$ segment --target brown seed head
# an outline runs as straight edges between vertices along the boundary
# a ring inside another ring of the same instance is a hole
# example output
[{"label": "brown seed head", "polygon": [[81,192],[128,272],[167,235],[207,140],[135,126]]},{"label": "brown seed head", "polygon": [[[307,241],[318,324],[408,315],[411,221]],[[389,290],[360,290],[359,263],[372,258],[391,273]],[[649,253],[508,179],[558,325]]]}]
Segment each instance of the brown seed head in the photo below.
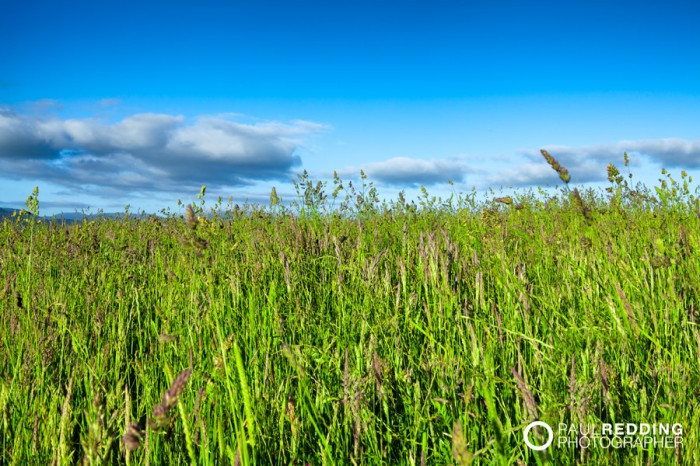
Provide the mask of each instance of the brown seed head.
[{"label": "brown seed head", "polygon": [[494,198],[494,201],[500,203],[506,204],[507,205],[511,205],[513,202],[512,198],[509,196],[505,196],[507,197],[500,197]]},{"label": "brown seed head", "polygon": [[180,395],[183,391],[192,372],[192,369],[186,369],[180,373],[172,384],[169,390],[164,393],[161,403],[165,409],[167,411],[173,407],[177,402]]},{"label": "brown seed head", "polygon": [[558,173],[561,180],[568,184],[570,181],[570,176],[567,169],[559,164],[556,159],[555,159],[545,150],[541,148],[541,153],[551,167]]},{"label": "brown seed head", "polygon": [[523,397],[524,403],[529,415],[531,419],[537,419],[538,415],[538,408],[533,395],[526,383],[515,367],[511,367],[511,371],[515,377],[516,383]]},{"label": "brown seed head", "polygon": [[132,451],[138,449],[141,445],[141,441],[143,437],[143,433],[138,423],[132,423],[128,428],[122,440],[127,450]]},{"label": "brown seed head", "polygon": [[186,207],[186,222],[188,226],[190,229],[195,230],[197,226],[198,222],[195,216],[192,206],[189,203]]}]

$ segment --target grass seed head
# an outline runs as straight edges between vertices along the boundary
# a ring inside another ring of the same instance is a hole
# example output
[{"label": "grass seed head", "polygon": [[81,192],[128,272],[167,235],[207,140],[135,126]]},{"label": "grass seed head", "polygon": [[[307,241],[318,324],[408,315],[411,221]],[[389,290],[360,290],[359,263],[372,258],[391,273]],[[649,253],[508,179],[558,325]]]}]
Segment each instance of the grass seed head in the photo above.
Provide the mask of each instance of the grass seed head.
[{"label": "grass seed head", "polygon": [[528,388],[527,384],[515,367],[511,367],[511,371],[515,377],[516,383],[520,391],[524,401],[528,414],[531,419],[537,419],[538,415],[538,408],[533,395],[529,388]]},{"label": "grass seed head", "polygon": [[608,164],[607,167],[607,177],[609,182],[613,183],[617,181],[620,174],[619,170],[612,164]]},{"label": "grass seed head", "polygon": [[193,230],[195,230],[197,226],[198,222],[198,221],[194,213],[193,207],[189,203],[186,207],[186,222],[189,228]]},{"label": "grass seed head", "polygon": [[280,199],[278,195],[275,187],[273,186],[271,191],[270,198],[270,205],[273,206],[279,205],[280,201]]},{"label": "grass seed head", "polygon": [[600,371],[601,383],[603,390],[604,396],[608,397],[607,396],[609,388],[609,384],[607,367],[603,358],[601,358],[600,361]]},{"label": "grass seed head", "polygon": [[122,440],[127,450],[132,451],[137,450],[141,446],[141,442],[143,438],[143,432],[140,427],[138,423],[133,423],[129,425],[129,426]]},{"label": "grass seed head", "polygon": [[186,369],[179,374],[169,389],[164,392],[160,403],[154,407],[152,416],[148,421],[148,425],[155,430],[160,430],[166,428],[170,423],[169,411],[177,404],[179,397],[182,393],[192,372],[192,369]]},{"label": "grass seed head", "polygon": [[192,369],[186,369],[180,373],[172,384],[169,390],[164,393],[161,403],[167,411],[174,407],[177,402],[179,397],[183,391],[192,372]]},{"label": "grass seed head", "polygon": [[473,454],[468,450],[468,446],[466,441],[461,423],[458,421],[453,428],[452,439],[452,453],[456,464],[460,466],[469,466],[473,461]]},{"label": "grass seed head", "polygon": [[382,385],[383,381],[381,363],[378,356],[376,350],[373,354],[373,365],[375,381],[377,390],[379,393],[380,399],[382,394]]},{"label": "grass seed head", "polygon": [[567,169],[563,166],[559,164],[557,160],[552,157],[545,149],[541,149],[541,153],[551,167],[558,173],[561,180],[568,184],[570,181],[570,176]]},{"label": "grass seed head", "polygon": [[166,429],[170,424],[170,418],[166,409],[162,404],[159,404],[154,407],[152,415],[147,422],[149,427],[154,430],[158,431]]},{"label": "grass seed head", "polygon": [[176,340],[177,336],[175,335],[167,334],[163,333],[159,335],[158,340],[159,343],[164,344],[172,342]]},{"label": "grass seed head", "polygon": [[571,365],[569,383],[569,392],[570,400],[569,409],[573,411],[576,397],[576,387],[575,356],[576,355],[572,354],[571,361]]},{"label": "grass seed head", "polygon": [[590,223],[592,219],[591,216],[591,211],[590,209],[581,196],[577,188],[576,187],[573,191],[574,200],[581,210],[582,213],[586,222]]},{"label": "grass seed head", "polygon": [[500,203],[507,205],[509,205],[513,204],[513,201],[511,197],[510,196],[506,196],[504,197],[500,197],[494,198],[494,201]]},{"label": "grass seed head", "polygon": [[639,330],[636,316],[632,307],[624,291],[619,284],[615,283],[615,287],[619,297],[622,302],[628,317],[629,322],[632,327],[636,335]]},{"label": "grass seed head", "polygon": [[349,351],[346,347],[345,356],[343,378],[343,403],[347,406],[349,399],[350,378],[349,363]]}]

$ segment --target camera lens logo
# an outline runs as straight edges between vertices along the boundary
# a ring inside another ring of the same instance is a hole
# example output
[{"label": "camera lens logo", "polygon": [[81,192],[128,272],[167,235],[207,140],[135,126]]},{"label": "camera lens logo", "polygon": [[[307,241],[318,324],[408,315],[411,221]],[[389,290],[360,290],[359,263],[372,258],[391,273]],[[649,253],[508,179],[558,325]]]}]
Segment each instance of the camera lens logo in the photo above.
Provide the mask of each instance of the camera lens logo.
[{"label": "camera lens logo", "polygon": [[[523,431],[523,436],[525,444],[532,450],[537,451],[542,451],[548,448],[552,443],[554,438],[554,434],[552,429],[547,423],[540,421],[534,421],[525,427]],[[536,427],[540,427],[544,428],[547,432],[548,437],[545,443],[541,445],[536,445],[531,442],[529,436],[531,430]]]}]

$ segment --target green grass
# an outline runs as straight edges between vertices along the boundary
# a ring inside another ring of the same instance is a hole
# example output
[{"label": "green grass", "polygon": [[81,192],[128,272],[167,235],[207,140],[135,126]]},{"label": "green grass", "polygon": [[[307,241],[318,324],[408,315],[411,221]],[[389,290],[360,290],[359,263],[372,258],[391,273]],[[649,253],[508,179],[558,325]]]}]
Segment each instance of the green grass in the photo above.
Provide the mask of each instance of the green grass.
[{"label": "green grass", "polygon": [[[86,221],[72,226],[34,221],[38,200],[23,218],[3,221],[0,234],[0,464],[19,464],[450,464],[697,464],[700,458],[698,291],[700,287],[698,200],[671,178],[653,196],[615,177],[609,195],[563,191],[545,198],[528,194],[480,203],[468,195],[443,201],[425,195],[418,206],[400,200],[381,206],[370,182],[331,208],[320,186],[300,176],[300,203],[285,209],[275,195],[271,206],[218,209],[218,216],[188,220],[177,217]],[[554,448],[538,454],[525,446],[522,429],[534,419],[557,424],[680,423],[683,428],[683,448]],[[193,212],[202,214],[204,191]]]}]

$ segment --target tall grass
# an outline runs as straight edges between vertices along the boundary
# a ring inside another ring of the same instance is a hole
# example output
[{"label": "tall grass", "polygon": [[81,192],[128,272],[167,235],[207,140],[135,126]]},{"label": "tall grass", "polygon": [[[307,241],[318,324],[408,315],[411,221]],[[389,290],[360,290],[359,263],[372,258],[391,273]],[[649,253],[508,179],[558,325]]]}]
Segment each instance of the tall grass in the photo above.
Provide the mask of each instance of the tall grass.
[{"label": "tall grass", "polygon": [[[684,173],[679,183],[669,176],[653,194],[610,171],[610,192],[562,190],[546,199],[527,193],[481,202],[468,194],[444,201],[425,195],[416,205],[402,198],[382,205],[374,188],[363,176],[361,188],[336,180],[329,200],[324,186],[303,175],[297,180],[298,198],[286,208],[274,191],[269,206],[230,206],[208,216],[203,201],[186,207],[185,216],[88,220],[72,225],[36,222],[31,212],[0,227],[0,464],[463,464],[696,464],[700,459],[698,403],[700,340],[698,328],[699,210]],[[684,431],[682,448],[589,449],[565,447],[537,453],[524,446],[522,429],[536,418],[552,425],[613,422],[681,423]],[[547,160],[568,183],[569,173],[553,159]]]}]

